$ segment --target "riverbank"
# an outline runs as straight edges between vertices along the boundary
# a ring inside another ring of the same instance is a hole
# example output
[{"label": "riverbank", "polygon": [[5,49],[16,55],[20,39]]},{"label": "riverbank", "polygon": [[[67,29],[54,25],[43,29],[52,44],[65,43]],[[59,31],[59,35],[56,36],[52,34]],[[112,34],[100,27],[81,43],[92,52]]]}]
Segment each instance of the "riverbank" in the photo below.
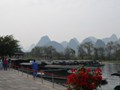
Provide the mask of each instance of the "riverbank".
[{"label": "riverbank", "polygon": [[120,64],[120,60],[106,60],[104,61],[100,62],[103,64]]}]

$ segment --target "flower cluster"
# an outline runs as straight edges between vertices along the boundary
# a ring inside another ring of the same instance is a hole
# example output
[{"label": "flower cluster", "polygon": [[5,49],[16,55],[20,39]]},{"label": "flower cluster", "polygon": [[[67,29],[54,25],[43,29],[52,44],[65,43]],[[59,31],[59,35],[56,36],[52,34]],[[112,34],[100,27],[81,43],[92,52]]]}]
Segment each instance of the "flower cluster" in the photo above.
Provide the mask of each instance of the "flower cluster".
[{"label": "flower cluster", "polygon": [[68,86],[67,90],[92,90],[97,89],[98,86],[100,86],[102,79],[101,72],[102,72],[100,68],[98,68],[95,70],[94,71],[89,68],[85,68],[83,67],[79,69],[78,70],[74,69],[71,70],[72,73],[68,76],[67,84]]}]

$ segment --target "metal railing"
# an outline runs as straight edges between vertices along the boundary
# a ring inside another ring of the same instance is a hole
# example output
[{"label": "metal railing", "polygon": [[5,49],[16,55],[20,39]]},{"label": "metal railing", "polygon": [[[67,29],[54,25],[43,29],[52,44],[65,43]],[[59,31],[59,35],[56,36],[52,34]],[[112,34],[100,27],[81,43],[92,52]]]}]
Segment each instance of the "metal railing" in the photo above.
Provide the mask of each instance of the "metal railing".
[{"label": "metal railing", "polygon": [[[35,80],[39,80],[37,81],[42,82],[40,83],[44,85],[45,83],[48,87],[52,88],[52,90],[55,90],[53,89],[57,90],[66,90],[66,87],[62,85],[60,85],[55,82],[55,78],[57,77],[57,78],[65,80],[64,79],[68,80],[67,79],[67,77],[64,77],[56,75],[53,73],[44,72],[40,70],[41,71],[37,71],[37,77],[33,79]],[[20,66],[12,65],[12,67],[16,73],[21,74],[21,76],[26,76],[27,78],[31,77],[29,78],[33,78],[33,74],[34,70],[29,68],[24,68],[26,67]],[[48,77],[47,78],[52,78],[48,80],[50,81],[46,80],[46,79],[44,76]]]}]

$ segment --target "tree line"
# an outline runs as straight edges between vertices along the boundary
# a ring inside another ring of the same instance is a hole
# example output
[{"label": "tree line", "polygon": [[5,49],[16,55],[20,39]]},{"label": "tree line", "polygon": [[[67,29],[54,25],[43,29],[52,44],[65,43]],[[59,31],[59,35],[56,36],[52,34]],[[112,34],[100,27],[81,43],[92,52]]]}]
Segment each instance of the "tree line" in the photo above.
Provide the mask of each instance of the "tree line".
[{"label": "tree line", "polygon": [[37,47],[33,48],[31,52],[26,53],[26,55],[24,56],[29,57],[43,59],[58,60],[77,60],[77,59],[81,60],[79,59],[84,60],[120,60],[120,45],[119,43],[111,42],[108,43],[104,46],[106,47],[95,47],[91,42],[87,42],[83,44],[81,44],[77,47],[77,51],[76,51],[73,49],[69,47],[66,47],[64,51],[65,52],[57,52],[55,48],[51,46],[41,47]]}]

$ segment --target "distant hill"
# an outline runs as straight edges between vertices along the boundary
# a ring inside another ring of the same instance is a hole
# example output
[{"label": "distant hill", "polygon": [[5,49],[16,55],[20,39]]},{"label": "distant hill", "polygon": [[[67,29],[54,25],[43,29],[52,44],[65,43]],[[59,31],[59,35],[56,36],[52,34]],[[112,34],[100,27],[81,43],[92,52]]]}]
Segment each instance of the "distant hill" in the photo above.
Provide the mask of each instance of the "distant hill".
[{"label": "distant hill", "polygon": [[120,43],[120,38],[118,41],[119,45]]},{"label": "distant hill", "polygon": [[104,48],[105,47],[105,43],[100,39],[98,39],[95,44],[95,47],[98,48]]},{"label": "distant hill", "polygon": [[95,42],[96,40],[90,37],[86,38],[82,41],[82,45],[83,44],[87,42],[92,42],[90,43],[95,44]]},{"label": "distant hill", "polygon": [[119,41],[116,41],[117,44],[120,44],[120,39],[117,40]]},{"label": "distant hill", "polygon": [[76,43],[77,44],[79,45],[81,43],[76,39],[78,38],[73,38],[73,39]]},{"label": "distant hill", "polygon": [[68,46],[68,42],[67,41],[63,41],[62,43],[61,41],[61,45],[65,48]]},{"label": "distant hill", "polygon": [[[68,41],[64,41],[60,43],[59,43],[56,41],[51,41],[49,37],[47,35],[42,37],[41,38],[36,45],[38,47],[48,46],[52,46],[59,52],[63,52],[64,50],[67,46],[75,50],[76,52],[77,50],[77,48],[79,44],[85,44],[83,43],[90,42],[96,47],[104,47],[105,45],[106,44],[111,41],[115,42],[120,44],[120,39],[118,39],[118,37],[114,34],[109,37],[104,38],[102,39],[98,39],[92,36],[86,38],[80,43],[79,42],[76,38],[74,38],[70,39],[69,43]],[[33,50],[31,49],[35,47],[35,45],[31,45],[27,51],[29,51]],[[26,51],[23,47],[22,46],[22,50],[25,51]]]},{"label": "distant hill", "polygon": [[35,44],[33,44],[28,48],[27,52],[30,52],[35,46]]},{"label": "distant hill", "polygon": [[26,52],[26,48],[25,50],[24,48],[21,44],[20,46],[21,50],[24,52]]},{"label": "distant hill", "polygon": [[87,38],[89,38],[95,43],[97,40],[95,37],[91,36],[89,37]]},{"label": "distant hill", "polygon": [[50,42],[51,42],[51,41],[48,36],[43,36],[39,41],[36,46],[40,47],[45,45]]},{"label": "distant hill", "polygon": [[59,43],[55,41],[52,41],[48,43],[44,46],[51,46],[55,48],[56,50],[56,51],[60,52],[64,52],[64,47]]},{"label": "distant hill", "polygon": [[74,38],[70,40],[68,44],[68,48],[69,47],[76,51],[79,44],[78,40],[75,38]]},{"label": "distant hill", "polygon": [[106,45],[107,43],[112,41],[113,42],[118,41],[118,39],[116,35],[114,33],[112,36],[105,38],[101,39],[105,42]]},{"label": "distant hill", "polygon": [[59,52],[63,52],[64,51],[64,47],[59,43],[55,41],[51,41],[48,36],[43,36],[39,41],[36,46],[38,47],[51,46],[57,50]]}]

